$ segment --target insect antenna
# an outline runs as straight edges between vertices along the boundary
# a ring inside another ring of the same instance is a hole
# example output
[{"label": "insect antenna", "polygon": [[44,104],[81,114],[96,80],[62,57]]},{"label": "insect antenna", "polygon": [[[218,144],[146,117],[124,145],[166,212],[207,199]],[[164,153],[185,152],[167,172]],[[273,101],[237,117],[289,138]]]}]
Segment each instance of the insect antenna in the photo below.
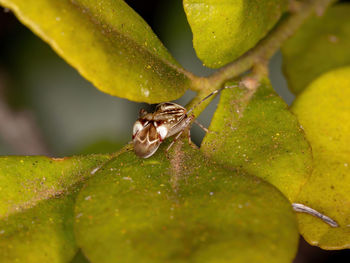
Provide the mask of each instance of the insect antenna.
[{"label": "insect antenna", "polygon": [[208,99],[215,94],[219,93],[220,92],[225,89],[238,87],[238,85],[233,85],[231,86],[224,86],[224,87],[214,91],[201,100],[189,109],[187,113],[189,114],[190,113],[203,102]]}]

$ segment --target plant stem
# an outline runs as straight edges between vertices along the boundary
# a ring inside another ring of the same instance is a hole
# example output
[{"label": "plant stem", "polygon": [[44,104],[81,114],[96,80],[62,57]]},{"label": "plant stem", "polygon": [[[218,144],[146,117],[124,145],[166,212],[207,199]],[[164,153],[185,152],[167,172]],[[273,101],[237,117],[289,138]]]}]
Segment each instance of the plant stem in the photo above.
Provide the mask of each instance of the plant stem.
[{"label": "plant stem", "polygon": [[[193,79],[194,83],[194,86],[199,87],[195,90],[200,90],[197,96],[190,102],[188,106],[191,106],[198,102],[201,98],[214,90],[220,89],[227,81],[238,77],[247,71],[255,67],[267,66],[270,59],[279,49],[284,42],[296,32],[306,19],[316,12],[318,14],[325,10],[334,0],[308,0],[301,3],[295,11],[290,13],[263,39],[253,48],[236,60],[220,69],[208,77]],[[196,110],[196,115],[200,113],[210,101],[209,101]]]}]

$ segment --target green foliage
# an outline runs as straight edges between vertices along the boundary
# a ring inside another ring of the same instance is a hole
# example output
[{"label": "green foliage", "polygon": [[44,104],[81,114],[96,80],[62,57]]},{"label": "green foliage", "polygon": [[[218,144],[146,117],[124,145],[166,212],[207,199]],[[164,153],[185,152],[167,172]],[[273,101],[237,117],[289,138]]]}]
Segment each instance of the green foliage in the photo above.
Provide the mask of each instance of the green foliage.
[{"label": "green foliage", "polygon": [[310,148],[296,119],[288,110],[286,105],[274,91],[267,79],[255,90],[249,90],[245,88],[223,90],[219,104],[209,128],[210,132],[204,138],[201,148],[206,155],[228,167],[237,167],[266,180],[281,190],[293,202],[301,187],[310,173],[312,156]]},{"label": "green foliage", "polygon": [[72,195],[63,195],[58,198],[49,199],[38,203],[37,205],[29,209],[13,214],[5,219],[3,217],[0,223],[1,234],[0,239],[0,244],[1,262],[7,263],[20,262],[50,262],[59,263],[68,262],[73,256],[78,248],[75,242],[73,230],[73,209],[74,200]]},{"label": "green foliage", "polygon": [[87,177],[91,176],[90,172],[107,160],[109,156],[98,155],[86,157],[76,157],[61,159],[52,159],[45,157],[0,157],[0,262],[7,262],[68,262],[74,255],[78,248],[75,242],[73,231],[73,214],[75,195],[80,185]]},{"label": "green foliage", "polygon": [[206,66],[213,68],[218,68],[232,61],[256,45],[257,42],[264,37],[267,33],[276,23],[286,9],[288,0],[265,0],[261,1],[255,0],[229,0],[225,1],[207,0],[183,0],[185,11],[193,33],[193,44],[198,56]]},{"label": "green foliage", "polygon": [[[186,262],[192,258],[201,262],[210,262],[214,257],[222,262],[239,262],[253,260],[264,262],[265,258],[274,258],[276,262],[289,262],[294,256],[298,241],[295,219],[288,202],[276,189],[261,180],[239,171],[227,170],[213,164],[197,151],[186,144],[181,148],[179,143],[176,150],[170,154],[170,162],[163,153],[164,147],[154,158],[145,160],[139,158],[132,152],[125,150],[117,157],[112,158],[106,155],[68,158],[61,160],[53,160],[43,157],[5,157],[1,159],[2,163],[0,173],[1,185],[8,185],[0,199],[4,211],[0,223],[1,234],[0,247],[1,262],[12,262],[18,260],[28,262],[68,262],[78,249],[73,233],[73,218],[75,218],[76,236],[79,245],[92,262],[114,262],[118,260],[125,262],[134,262],[142,259],[152,262],[167,260],[174,262]],[[93,177],[79,195],[73,217],[75,195],[82,182],[91,175]]]},{"label": "green foliage", "polygon": [[324,16],[317,16],[311,17],[291,39],[286,42],[282,49],[283,53],[284,69],[288,81],[289,87],[295,94],[299,93],[305,88],[315,79],[324,73],[335,68],[350,65],[350,21],[349,17],[350,9],[350,4],[345,3],[333,6],[326,12]]},{"label": "green foliage", "polygon": [[95,155],[97,156],[61,158],[35,157],[25,156],[27,157],[18,156],[0,157],[0,184],[1,188],[0,195],[0,213],[1,217],[8,216],[26,209],[32,208],[40,202],[58,195],[64,192],[69,188],[86,178],[84,171],[94,168],[108,159],[109,155]]},{"label": "green foliage", "polygon": [[350,67],[346,67],[329,72],[323,75],[310,84],[298,98],[293,106],[293,112],[297,115],[300,122],[313,149],[314,163],[314,169],[311,176],[298,196],[297,201],[312,207],[323,213],[328,215],[336,220],[340,226],[339,228],[332,228],[316,219],[307,215],[302,214],[298,215],[300,230],[305,239],[312,244],[317,245],[326,249],[335,249],[350,248],[350,234],[349,230],[350,218],[349,219],[350,209],[349,205],[350,199],[349,195],[350,187],[350,154],[349,150],[350,142],[350,88]]},{"label": "green foliage", "polygon": [[241,171],[223,169],[214,164],[184,142],[177,145],[166,159],[163,147],[152,159],[140,159],[132,152],[125,152],[99,170],[94,177],[89,180],[86,186],[79,194],[75,211],[77,242],[91,262],[248,262],[290,262],[294,255],[297,244],[297,229],[289,203],[274,187]]},{"label": "green foliage", "polygon": [[98,6],[94,0],[77,0],[73,1],[67,0],[0,0],[1,4],[14,10],[19,19],[47,42],[69,63],[103,92],[131,100],[155,103],[179,98],[191,84],[189,80],[183,73],[182,69],[167,51],[145,22],[128,6],[121,0],[112,1],[108,0],[99,1]]}]

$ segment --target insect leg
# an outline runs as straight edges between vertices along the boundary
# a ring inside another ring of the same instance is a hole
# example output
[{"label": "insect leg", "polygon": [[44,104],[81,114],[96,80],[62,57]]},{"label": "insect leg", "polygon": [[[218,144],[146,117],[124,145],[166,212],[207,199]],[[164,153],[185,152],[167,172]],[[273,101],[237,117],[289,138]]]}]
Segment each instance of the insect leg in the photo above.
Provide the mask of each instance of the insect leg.
[{"label": "insect leg", "polygon": [[191,141],[191,133],[189,128],[188,131],[188,142],[191,147],[195,149],[198,149],[196,145]]},{"label": "insect leg", "polygon": [[194,119],[194,115],[190,115],[192,116],[188,116],[188,118],[186,120],[185,124],[182,129],[173,140],[166,150],[167,153],[169,150],[177,140],[182,134],[186,128],[190,125],[192,120]]},{"label": "insect leg", "polygon": [[178,134],[173,140],[167,148],[166,151],[167,153],[169,150],[177,140],[182,134],[184,130],[181,130]]},{"label": "insect leg", "polygon": [[195,119],[194,122],[203,130],[207,133],[210,131]]}]

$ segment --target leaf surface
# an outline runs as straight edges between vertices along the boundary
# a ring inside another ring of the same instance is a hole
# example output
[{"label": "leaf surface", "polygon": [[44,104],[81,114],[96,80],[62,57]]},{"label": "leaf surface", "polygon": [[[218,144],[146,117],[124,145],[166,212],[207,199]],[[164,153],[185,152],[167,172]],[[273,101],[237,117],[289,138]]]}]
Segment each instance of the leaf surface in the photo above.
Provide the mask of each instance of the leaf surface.
[{"label": "leaf surface", "polygon": [[171,56],[146,23],[122,0],[102,0],[97,2],[92,0],[0,0],[0,4],[11,9],[20,20],[44,40],[50,44],[52,48],[100,90],[109,94],[135,101],[142,101],[150,103],[173,100],[179,98],[191,84],[190,80],[184,75],[184,71]]},{"label": "leaf surface", "polygon": [[148,159],[140,159],[132,152],[125,152],[103,167],[88,182],[77,198],[75,229],[78,244],[91,262],[204,262],[290,262],[295,254],[298,236],[294,216],[289,203],[275,188],[259,179],[236,171],[223,169],[211,163],[200,152],[189,147],[187,143],[178,142],[166,158],[162,145],[155,155]]},{"label": "leaf surface", "polygon": [[298,197],[297,202],[302,203],[313,208],[337,221],[340,226],[339,228],[332,228],[318,219],[306,214],[299,214],[298,217],[301,233],[309,243],[325,249],[337,249],[350,248],[350,198],[349,194],[350,190],[350,102],[350,67],[345,67],[324,74],[313,82],[300,94],[292,108],[304,128],[307,138],[310,142],[313,150],[314,162],[314,168],[311,176],[303,187]]},{"label": "leaf surface", "polygon": [[61,159],[53,159],[45,157],[0,157],[0,261],[5,263],[20,262],[45,262],[62,263],[70,261],[78,249],[75,240],[73,230],[73,220],[74,202],[79,183],[86,179],[95,168],[109,159],[108,155],[94,155],[96,156],[76,157]]},{"label": "leaf surface", "polygon": [[217,162],[229,167],[238,167],[243,170],[260,177],[276,186],[292,201],[294,200],[310,173],[312,163],[311,151],[297,120],[288,110],[287,106],[272,88],[268,80],[263,80],[257,90],[249,90],[244,87],[224,90],[221,95],[220,102],[212,120],[209,130],[202,143],[201,150]]},{"label": "leaf surface", "polygon": [[333,6],[327,10],[324,16],[318,17],[314,16],[309,19],[294,36],[287,41],[282,48],[283,56],[284,71],[288,81],[289,87],[295,94],[299,93],[311,83],[315,79],[324,73],[335,68],[350,65],[350,21],[349,17],[350,9],[350,4],[343,3]]},{"label": "leaf surface", "polygon": [[232,61],[256,45],[276,23],[286,9],[288,0],[227,0],[223,1],[209,0],[183,0],[184,7],[193,35],[193,44],[198,57],[203,61],[204,65],[213,68],[219,68]]}]

